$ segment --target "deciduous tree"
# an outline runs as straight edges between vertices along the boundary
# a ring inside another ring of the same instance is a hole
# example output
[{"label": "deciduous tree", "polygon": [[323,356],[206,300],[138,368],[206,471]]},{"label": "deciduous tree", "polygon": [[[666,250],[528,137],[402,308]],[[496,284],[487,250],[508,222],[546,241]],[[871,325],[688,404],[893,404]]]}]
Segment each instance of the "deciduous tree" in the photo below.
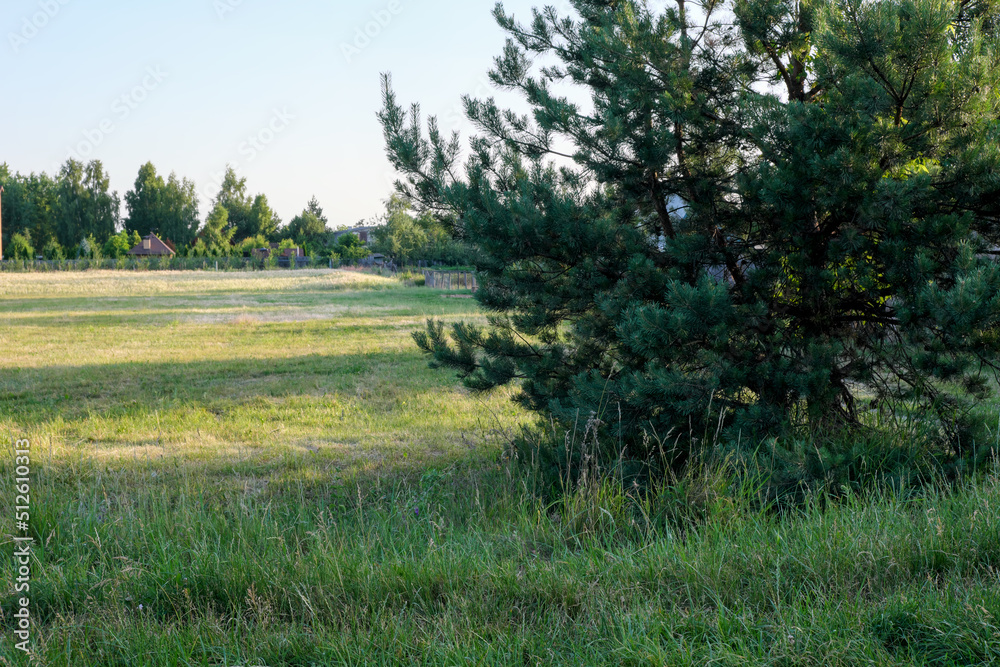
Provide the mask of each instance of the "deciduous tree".
[{"label": "deciduous tree", "polygon": [[110,179],[99,160],[94,160],[85,164],[70,158],[61,168],[55,191],[55,207],[56,234],[61,244],[68,247],[76,247],[86,236],[92,236],[101,244],[118,230],[120,201],[117,192],[110,191]]},{"label": "deciduous tree", "polygon": [[128,215],[125,226],[143,236],[156,233],[161,238],[170,240],[176,244],[185,245],[193,241],[200,225],[198,209],[199,207],[195,183],[187,179],[179,179],[173,172],[165,182],[152,163],[146,163],[140,169],[132,191],[126,192],[125,199]]}]

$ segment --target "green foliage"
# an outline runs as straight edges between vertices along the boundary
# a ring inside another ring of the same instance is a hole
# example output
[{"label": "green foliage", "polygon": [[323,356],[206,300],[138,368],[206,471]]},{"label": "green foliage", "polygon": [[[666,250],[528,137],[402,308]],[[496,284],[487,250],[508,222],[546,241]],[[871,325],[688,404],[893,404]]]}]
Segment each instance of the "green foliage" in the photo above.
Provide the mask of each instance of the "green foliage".
[{"label": "green foliage", "polygon": [[262,235],[247,238],[234,245],[234,254],[237,256],[249,256],[255,250],[269,247],[269,243],[268,238]]},{"label": "green foliage", "polygon": [[60,243],[67,247],[74,247],[85,237],[93,237],[99,244],[115,234],[119,224],[119,214],[120,202],[117,192],[110,191],[110,180],[99,159],[85,164],[70,158],[62,167],[55,188],[54,216],[56,225],[56,235]]},{"label": "green foliage", "polygon": [[54,208],[56,201],[55,182],[45,174],[25,176],[18,174],[11,175],[4,164],[3,171],[0,175],[0,185],[5,189],[2,198],[2,209],[4,244],[8,245],[14,233],[26,232],[34,239],[44,239],[56,237],[56,221]]},{"label": "green foliage", "polygon": [[329,232],[324,221],[315,213],[307,208],[302,213],[291,220],[284,233],[298,245],[312,249],[325,249],[329,236]]},{"label": "green foliage", "polygon": [[458,267],[473,267],[477,264],[478,253],[473,246],[465,242],[452,239],[448,239],[442,242],[431,242],[420,252],[420,258],[432,262],[440,263],[445,266]]},{"label": "green foliage", "polygon": [[475,264],[476,254],[474,247],[463,239],[464,228],[453,215],[427,210],[415,216],[409,199],[393,194],[386,202],[386,214],[370,224],[377,226],[369,243],[371,252],[381,253],[400,263],[410,263],[419,260],[457,266],[471,266]]},{"label": "green foliage", "polygon": [[[807,432],[822,436],[871,426],[870,407],[909,411],[942,443],[941,456],[963,456],[987,440],[973,407],[991,392],[989,380],[1000,350],[1000,267],[986,253],[999,246],[1000,132],[995,108],[1000,64],[993,10],[975,4],[909,0],[788,3],[751,0],[701,6],[704,16],[682,3],[665,11],[643,1],[579,2],[569,18],[548,7],[523,25],[498,6],[494,15],[510,37],[490,76],[497,85],[520,92],[532,109],[526,117],[501,109],[491,100],[465,99],[466,113],[481,131],[463,168],[458,137],[443,137],[434,118],[424,134],[418,106],[409,113],[398,103],[386,76],[382,120],[389,159],[404,176],[397,190],[421,212],[451,211],[478,252],[479,302],[493,315],[491,328],[454,324],[450,337],[435,323],[417,341],[438,363],[456,368],[474,390],[518,381],[520,402],[568,427],[581,418],[614,422],[605,454],[647,461],[651,443],[684,432],[720,431],[723,441],[758,443],[768,436]],[[590,98],[588,111],[555,89],[568,82]],[[680,448],[670,464],[682,466],[690,451]]]},{"label": "green foliage", "polygon": [[195,183],[187,179],[180,180],[172,173],[166,183],[156,172],[155,165],[147,163],[140,168],[133,190],[124,194],[128,215],[126,227],[143,236],[156,233],[161,239],[168,239],[179,245],[187,245],[193,241],[200,225],[198,213],[198,200]]},{"label": "green foliage", "polygon": [[400,262],[416,259],[421,252],[428,243],[428,236],[424,228],[416,222],[409,212],[409,203],[398,199],[392,199],[387,205],[387,215],[386,224],[378,230],[373,241],[369,244],[372,252],[381,253]]},{"label": "green foliage", "polygon": [[342,248],[350,249],[364,247],[360,239],[356,234],[348,232],[349,233],[344,233],[338,236],[337,241],[337,245]]},{"label": "green foliage", "polygon": [[35,260],[35,250],[31,243],[30,233],[26,231],[17,233],[13,235],[9,244],[5,248],[5,258],[9,258],[17,260]]},{"label": "green foliage", "polygon": [[[64,248],[74,249],[71,253],[75,258],[81,240],[92,235],[110,257],[120,257],[120,240],[112,240],[119,226],[119,201],[117,193],[109,191],[109,177],[98,160],[86,164],[69,159],[54,179],[45,174],[25,176],[18,174],[12,176],[6,168],[0,175],[0,186],[4,186],[3,211],[5,241],[14,233],[26,230],[34,239],[53,239]],[[180,246],[191,243],[198,229],[198,200],[194,182],[185,179],[181,180],[173,173],[165,182],[150,162],[141,167],[133,188],[124,196],[128,216],[124,227],[134,232],[127,238],[132,248],[140,242],[139,234],[153,233]],[[112,249],[109,243],[118,244]]]},{"label": "green foliage", "polygon": [[[248,237],[264,237],[269,239],[276,237],[281,221],[278,215],[270,207],[265,195],[259,193],[253,200],[247,225],[242,231]],[[236,234],[240,234],[240,229]]]},{"label": "green foliage", "polygon": [[119,259],[127,256],[129,251],[141,242],[141,238],[137,244],[131,244],[131,238],[128,232],[123,230],[123,231],[110,237],[103,245],[103,252],[105,256],[114,259]]},{"label": "green foliage", "polygon": [[50,238],[42,248],[42,255],[46,260],[59,261],[66,259],[65,251],[55,238]]},{"label": "green foliage", "polygon": [[195,243],[188,247],[187,252],[187,257],[205,257],[210,254],[209,249],[203,238],[198,238]]},{"label": "green foliage", "polygon": [[104,255],[102,246],[93,235],[89,235],[80,241],[77,247],[77,259],[89,259],[98,261],[102,259]]},{"label": "green foliage", "polygon": [[229,226],[234,230],[232,237],[237,240],[261,235],[275,239],[281,220],[270,207],[264,194],[252,196],[247,192],[246,178],[240,178],[232,166],[228,166],[215,199],[215,205],[224,207],[228,213]]},{"label": "green foliage", "polygon": [[252,201],[247,193],[246,178],[240,178],[236,173],[235,169],[228,165],[214,202],[215,208],[223,207],[226,211],[228,223],[234,230],[234,236],[239,239],[254,235],[250,230],[251,224],[250,219],[251,215]]},{"label": "green foliage", "polygon": [[343,233],[338,236],[335,246],[335,250],[339,257],[345,260],[355,261],[366,258],[373,252],[368,246],[364,245],[356,234],[350,233]]},{"label": "green foliage", "polygon": [[229,224],[229,213],[227,208],[221,204],[216,203],[206,220],[198,239],[203,242],[203,246],[198,250],[206,255],[219,256],[227,256],[233,252],[232,241],[237,229]]},{"label": "green foliage", "polygon": [[307,205],[306,211],[312,214],[322,222],[324,227],[325,228],[329,226],[329,221],[323,211],[317,198],[314,195],[310,200]]}]

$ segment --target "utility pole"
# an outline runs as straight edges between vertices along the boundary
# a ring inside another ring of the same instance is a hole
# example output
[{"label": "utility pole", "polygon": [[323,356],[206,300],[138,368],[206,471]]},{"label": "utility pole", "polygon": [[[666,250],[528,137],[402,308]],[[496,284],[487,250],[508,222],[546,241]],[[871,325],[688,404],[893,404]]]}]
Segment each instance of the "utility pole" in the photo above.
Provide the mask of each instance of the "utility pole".
[{"label": "utility pole", "polygon": [[0,186],[0,261],[4,260],[3,259],[3,255],[2,232],[2,194],[4,190],[2,186]]}]

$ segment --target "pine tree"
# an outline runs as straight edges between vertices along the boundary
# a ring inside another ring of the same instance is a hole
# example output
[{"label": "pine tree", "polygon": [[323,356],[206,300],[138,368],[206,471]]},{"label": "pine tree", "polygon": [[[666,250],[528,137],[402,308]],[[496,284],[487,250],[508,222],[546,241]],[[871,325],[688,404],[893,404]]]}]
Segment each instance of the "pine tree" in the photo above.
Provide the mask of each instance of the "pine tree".
[{"label": "pine tree", "polygon": [[307,205],[307,211],[311,213],[321,220],[324,226],[329,226],[329,221],[314,194]]},{"label": "pine tree", "polygon": [[524,116],[498,107],[494,100],[465,99],[466,113],[479,129],[463,169],[458,136],[443,137],[433,117],[424,132],[418,107],[402,108],[385,76],[383,124],[390,161],[404,176],[396,188],[423,211],[453,211],[478,250],[479,302],[491,315],[491,326],[430,324],[416,341],[438,364],[458,368],[468,386],[480,390],[519,381],[521,403],[569,425],[591,419],[606,422],[625,454],[641,460],[681,433],[721,432],[750,442],[797,427],[830,432],[864,426],[867,406],[910,407],[957,452],[976,445],[974,403],[990,393],[987,374],[997,370],[1000,269],[993,260],[1000,245],[1000,57],[995,34],[997,3],[936,0],[741,0],[694,5],[677,0],[663,10],[638,0],[573,0],[574,16],[538,9],[524,26],[498,6],[494,14],[510,37],[490,76],[496,86],[521,92],[532,112]]}]

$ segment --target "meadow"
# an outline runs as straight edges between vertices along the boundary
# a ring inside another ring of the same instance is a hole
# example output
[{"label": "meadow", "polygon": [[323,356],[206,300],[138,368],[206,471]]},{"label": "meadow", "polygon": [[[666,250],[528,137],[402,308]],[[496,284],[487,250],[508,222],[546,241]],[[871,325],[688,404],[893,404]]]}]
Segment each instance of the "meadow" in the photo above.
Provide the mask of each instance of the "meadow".
[{"label": "meadow", "polygon": [[[509,393],[473,396],[449,372],[431,370],[409,336],[427,318],[483,320],[468,293],[436,291],[389,278],[345,271],[0,274],[0,481],[3,596],[0,602],[0,665],[214,665],[978,665],[1000,660],[1000,485],[994,467],[954,484],[918,489],[878,489],[780,512],[741,500],[754,494],[712,469],[694,470],[676,485],[649,495],[594,481],[555,501],[536,495],[530,468],[511,459],[510,441],[534,420],[511,402]],[[22,437],[32,442],[32,661],[14,648],[14,459],[11,444]]]}]

